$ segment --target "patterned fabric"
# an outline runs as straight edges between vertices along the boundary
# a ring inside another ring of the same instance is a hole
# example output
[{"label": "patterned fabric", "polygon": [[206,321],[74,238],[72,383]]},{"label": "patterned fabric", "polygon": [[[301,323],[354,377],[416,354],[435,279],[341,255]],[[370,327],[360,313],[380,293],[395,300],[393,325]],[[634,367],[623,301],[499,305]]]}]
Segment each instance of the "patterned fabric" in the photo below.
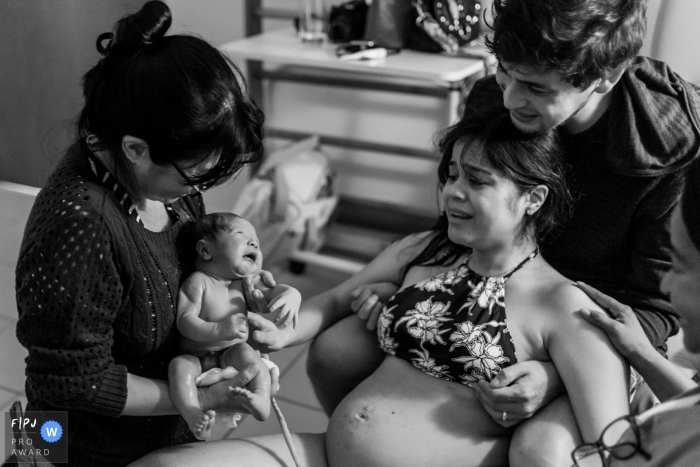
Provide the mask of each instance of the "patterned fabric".
[{"label": "patterned fabric", "polygon": [[[89,162],[92,173],[94,175],[91,179],[109,189],[116,195],[119,202],[127,214],[143,226],[143,223],[139,215],[135,204],[129,195],[117,181],[115,177],[113,176],[96,156],[90,152],[86,152],[85,156]],[[172,204],[165,204],[165,209],[174,224],[179,220],[180,216],[174,208]],[[196,194],[191,197],[201,197],[201,193]]]},{"label": "patterned fabric", "polygon": [[469,259],[455,269],[422,281],[399,292],[388,301],[379,317],[378,328],[379,345],[383,351],[407,361],[431,376],[471,386],[479,380],[490,381],[501,369],[517,362],[516,351],[509,332],[505,309],[505,283],[514,273],[534,259],[538,253],[537,249],[513,269],[499,276],[493,277],[481,276],[468,268]]}]

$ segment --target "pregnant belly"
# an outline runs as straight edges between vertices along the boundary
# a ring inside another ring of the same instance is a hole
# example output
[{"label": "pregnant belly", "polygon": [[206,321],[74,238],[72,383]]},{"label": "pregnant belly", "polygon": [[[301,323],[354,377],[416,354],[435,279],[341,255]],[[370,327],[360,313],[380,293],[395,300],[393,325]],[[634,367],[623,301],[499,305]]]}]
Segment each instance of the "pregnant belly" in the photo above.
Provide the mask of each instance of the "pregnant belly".
[{"label": "pregnant belly", "polygon": [[343,400],[331,417],[326,438],[327,455],[330,467],[348,467],[353,466],[376,467],[392,466],[413,467],[457,465],[462,466],[496,466],[507,465],[508,453],[511,431],[495,423],[482,407],[471,389],[458,383],[444,381],[425,374],[408,363],[395,357],[387,356],[380,368]]}]

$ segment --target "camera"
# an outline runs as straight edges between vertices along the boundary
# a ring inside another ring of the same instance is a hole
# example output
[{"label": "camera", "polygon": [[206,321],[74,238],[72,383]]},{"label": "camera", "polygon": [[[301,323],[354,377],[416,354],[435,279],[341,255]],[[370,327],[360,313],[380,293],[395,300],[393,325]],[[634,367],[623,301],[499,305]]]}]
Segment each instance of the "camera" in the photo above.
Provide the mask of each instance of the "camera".
[{"label": "camera", "polygon": [[334,6],[330,10],[328,20],[328,36],[330,41],[336,43],[344,43],[362,39],[364,35],[368,7],[364,0],[353,0]]}]

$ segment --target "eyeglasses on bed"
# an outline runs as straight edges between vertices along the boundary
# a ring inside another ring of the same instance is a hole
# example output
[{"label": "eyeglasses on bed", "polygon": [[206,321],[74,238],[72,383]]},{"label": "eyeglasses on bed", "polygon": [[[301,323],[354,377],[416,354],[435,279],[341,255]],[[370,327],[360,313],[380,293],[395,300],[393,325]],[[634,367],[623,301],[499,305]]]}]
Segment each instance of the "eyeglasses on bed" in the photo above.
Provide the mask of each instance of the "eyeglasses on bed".
[{"label": "eyeglasses on bed", "polygon": [[607,467],[611,457],[621,460],[629,459],[638,453],[648,461],[652,456],[641,447],[640,430],[634,415],[627,415],[612,421],[603,431],[598,441],[579,446],[572,453],[572,458],[574,462],[574,467]]}]

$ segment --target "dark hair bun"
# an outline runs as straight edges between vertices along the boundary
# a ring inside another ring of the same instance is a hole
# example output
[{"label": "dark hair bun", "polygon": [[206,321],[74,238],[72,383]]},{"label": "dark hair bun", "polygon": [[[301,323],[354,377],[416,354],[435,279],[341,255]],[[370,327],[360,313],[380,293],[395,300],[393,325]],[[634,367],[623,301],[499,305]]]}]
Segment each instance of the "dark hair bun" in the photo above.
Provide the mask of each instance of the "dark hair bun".
[{"label": "dark hair bun", "polygon": [[172,19],[171,12],[168,6],[161,1],[148,1],[137,13],[126,16],[117,22],[114,33],[112,47],[116,46],[134,50],[152,44],[165,35],[171,25]]}]

